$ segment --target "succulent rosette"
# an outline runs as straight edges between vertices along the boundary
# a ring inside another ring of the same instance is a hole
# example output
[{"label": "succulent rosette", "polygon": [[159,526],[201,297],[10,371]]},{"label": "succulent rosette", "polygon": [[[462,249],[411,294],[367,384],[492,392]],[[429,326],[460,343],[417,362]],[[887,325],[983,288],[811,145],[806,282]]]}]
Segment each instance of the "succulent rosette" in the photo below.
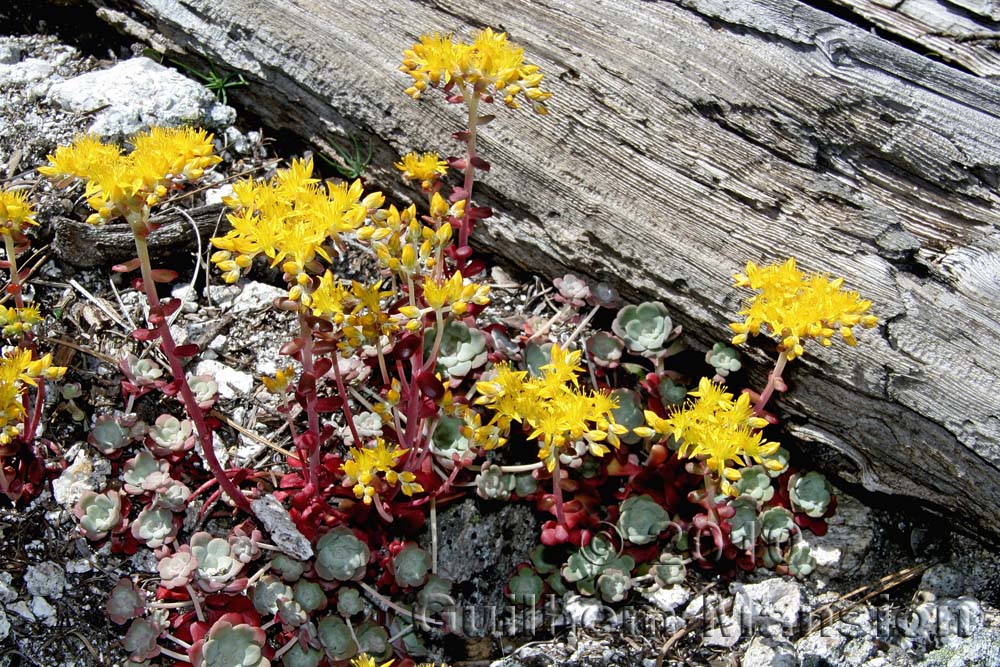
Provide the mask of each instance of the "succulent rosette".
[{"label": "succulent rosette", "polygon": [[213,624],[207,634],[193,644],[188,652],[193,667],[270,667],[270,662],[264,654],[267,638],[265,632],[260,628],[245,623],[242,614],[225,614]]}]

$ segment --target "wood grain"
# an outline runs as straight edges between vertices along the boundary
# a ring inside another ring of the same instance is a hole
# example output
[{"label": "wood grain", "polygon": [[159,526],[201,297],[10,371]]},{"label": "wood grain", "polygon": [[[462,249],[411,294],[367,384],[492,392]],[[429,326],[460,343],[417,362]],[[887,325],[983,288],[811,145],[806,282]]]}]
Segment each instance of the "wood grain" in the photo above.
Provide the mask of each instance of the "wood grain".
[{"label": "wood grain", "polygon": [[[813,461],[873,490],[903,494],[963,516],[962,527],[1000,537],[1000,346],[997,314],[1000,256],[996,189],[1000,159],[1000,90],[988,81],[963,74],[794,0],[640,2],[635,0],[494,0],[388,0],[380,4],[351,0],[91,0],[98,5],[126,10],[168,42],[247,76],[253,85],[234,94],[271,126],[289,130],[322,148],[329,133],[363,132],[375,138],[374,176],[393,198],[414,194],[399,187],[390,164],[408,150],[459,151],[447,137],[461,126],[461,110],[430,94],[418,105],[403,94],[407,79],[397,71],[403,51],[420,33],[441,30],[467,35],[486,24],[505,30],[543,70],[554,96],[549,117],[504,110],[482,133],[481,153],[495,165],[476,192],[499,213],[477,229],[478,246],[526,268],[552,275],[570,271],[617,283],[628,297],[666,300],[695,343],[706,345],[724,337],[744,295],[731,287],[731,275],[748,260],[772,261],[794,254],[805,268],[846,276],[848,285],[874,300],[883,325],[859,336],[858,348],[813,349],[789,371],[793,390],[775,405]],[[759,382],[772,352],[763,344],[749,350]]]},{"label": "wood grain", "polygon": [[927,53],[956,64],[977,75],[992,78],[1000,77],[1000,22],[1000,7],[991,0],[890,0],[832,0],[833,4],[846,8],[888,33],[912,42]]}]

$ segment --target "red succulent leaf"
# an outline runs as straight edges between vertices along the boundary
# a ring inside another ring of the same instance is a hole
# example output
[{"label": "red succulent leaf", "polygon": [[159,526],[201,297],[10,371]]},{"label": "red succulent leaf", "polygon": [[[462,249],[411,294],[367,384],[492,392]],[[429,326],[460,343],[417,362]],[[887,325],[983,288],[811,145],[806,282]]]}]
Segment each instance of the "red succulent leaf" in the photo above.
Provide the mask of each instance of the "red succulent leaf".
[{"label": "red succulent leaf", "polygon": [[194,343],[177,346],[175,350],[176,355],[181,358],[193,357],[199,353],[200,349],[198,345]]},{"label": "red succulent leaf", "polygon": [[131,332],[132,337],[143,342],[149,342],[159,338],[159,334],[155,329],[137,328]]},{"label": "red succulent leaf", "polygon": [[154,282],[161,283],[169,283],[175,280],[179,274],[175,271],[167,269],[152,269],[150,274]]},{"label": "red succulent leaf", "polygon": [[[468,263],[463,270],[463,275],[466,277],[474,276],[486,270],[487,266],[486,262],[477,258]],[[467,308],[467,312],[472,315],[478,314],[484,306],[476,304],[470,304]]]},{"label": "red succulent leaf", "polygon": [[125,262],[113,265],[111,268],[112,271],[120,273],[125,273],[134,271],[140,268],[140,259],[137,257]]},{"label": "red succulent leaf", "polygon": [[301,350],[303,343],[302,339],[297,337],[283,344],[279,350],[279,354],[286,356],[291,356],[294,358]]},{"label": "red succulent leaf", "polygon": [[315,409],[321,413],[330,413],[338,411],[344,405],[343,398],[338,395],[336,396],[332,396],[320,398],[315,401]]},{"label": "red succulent leaf", "polygon": [[445,392],[445,388],[440,379],[436,377],[432,371],[428,370],[420,374],[417,379],[417,384],[422,394],[433,401],[443,396]]},{"label": "red succulent leaf", "polygon": [[475,220],[491,218],[494,213],[493,209],[487,206],[475,206],[468,209],[468,213],[469,217]]}]

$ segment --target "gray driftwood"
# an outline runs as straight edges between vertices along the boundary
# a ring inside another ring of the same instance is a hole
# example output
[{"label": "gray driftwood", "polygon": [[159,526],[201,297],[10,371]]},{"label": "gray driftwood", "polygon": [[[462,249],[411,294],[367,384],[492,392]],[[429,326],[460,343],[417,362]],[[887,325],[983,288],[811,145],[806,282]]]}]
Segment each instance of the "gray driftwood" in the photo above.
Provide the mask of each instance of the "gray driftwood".
[{"label": "gray driftwood", "polygon": [[831,0],[835,4],[848,9],[885,31],[918,45],[926,52],[958,65],[977,75],[993,78],[1000,77],[1000,4],[992,0],[908,0],[887,2],[883,0]]},{"label": "gray driftwood", "polygon": [[[58,218],[54,223],[55,235],[53,247],[60,259],[77,267],[88,268],[123,262],[135,257],[136,251],[133,234],[127,223],[116,223],[98,226],[66,218]],[[198,207],[184,212],[168,211],[154,217],[154,221],[160,225],[147,239],[152,255],[167,255],[181,250],[196,249],[200,237],[203,250],[208,248],[209,240],[212,236],[230,229],[221,204]]]},{"label": "gray driftwood", "polygon": [[[906,495],[960,515],[966,528],[1000,536],[1000,353],[997,308],[1000,303],[997,167],[1000,162],[1000,88],[892,44],[795,0],[572,1],[385,0],[91,0],[98,5],[123,9],[164,42],[246,75],[253,83],[236,97],[272,126],[290,129],[322,149],[329,135],[363,132],[376,138],[375,177],[394,185],[390,163],[408,149],[458,151],[448,138],[461,124],[461,110],[432,95],[418,105],[402,93],[408,79],[397,71],[402,51],[423,31],[455,31],[464,35],[485,24],[505,29],[545,71],[554,96],[548,118],[502,110],[483,134],[481,152],[495,167],[476,192],[499,213],[478,228],[477,244],[523,267],[553,275],[571,271],[615,282],[629,297],[664,299],[695,341],[704,345],[723,338],[743,295],[731,287],[731,276],[746,260],[767,261],[795,255],[804,267],[847,277],[847,284],[874,300],[883,325],[860,335],[859,348],[812,349],[788,372],[793,390],[774,405],[814,461],[874,490]],[[758,383],[766,369],[767,344],[750,351]]]}]

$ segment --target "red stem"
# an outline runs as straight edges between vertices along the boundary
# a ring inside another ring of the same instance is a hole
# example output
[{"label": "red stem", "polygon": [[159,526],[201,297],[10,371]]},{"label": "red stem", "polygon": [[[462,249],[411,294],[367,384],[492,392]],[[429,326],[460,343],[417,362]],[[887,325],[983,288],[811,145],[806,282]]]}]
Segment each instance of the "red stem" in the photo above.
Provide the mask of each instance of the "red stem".
[{"label": "red stem", "polygon": [[[310,453],[307,473],[311,490],[316,493],[319,484],[318,479],[320,463],[320,444],[319,439],[320,435],[319,418],[316,408],[316,397],[315,382],[319,380],[315,377],[313,387],[306,399],[306,407],[309,429],[315,436],[316,441]],[[300,330],[303,342],[300,352],[300,357],[303,367],[303,372],[314,376],[314,367],[312,353],[312,330],[307,321],[304,314],[300,312],[299,316]]]},{"label": "red stem", "polygon": [[561,525],[568,528],[566,524],[566,520],[564,510],[564,501],[561,486],[561,468],[557,452],[555,455],[555,466],[553,470],[553,494],[555,501],[555,506],[557,522]]},{"label": "red stem", "polygon": [[335,354],[332,366],[334,374],[336,385],[343,402],[343,411],[345,419],[355,443],[355,447],[363,447],[363,443],[356,427],[353,417],[353,413],[349,403],[348,393],[345,386],[339,366],[339,354]]},{"label": "red stem", "polygon": [[176,345],[171,333],[168,318],[164,316],[156,291],[156,285],[151,275],[152,269],[145,237],[145,230],[138,229],[133,225],[134,238],[140,261],[144,288],[150,307],[150,317],[158,313],[156,325],[160,338],[160,347],[170,364],[172,374],[179,387],[179,392],[186,411],[194,423],[202,446],[202,452],[206,463],[222,489],[240,509],[253,514],[249,499],[243,493],[228,477],[214,453],[212,432],[209,428],[202,409],[198,404],[189,384],[180,358],[176,353]]},{"label": "red stem", "polygon": [[768,382],[764,389],[754,403],[753,408],[756,414],[760,416],[764,413],[764,409],[774,392],[782,381],[782,374],[788,359],[786,352],[781,352],[777,360],[774,368],[769,375]]},{"label": "red stem", "polygon": [[[474,87],[471,95],[465,94],[468,107],[468,123],[467,152],[463,186],[465,192],[466,206],[459,230],[459,248],[467,246],[472,227],[472,219],[471,215],[475,168],[472,161],[477,157],[476,151],[479,93]],[[459,271],[463,268],[464,260],[459,260]]]}]

